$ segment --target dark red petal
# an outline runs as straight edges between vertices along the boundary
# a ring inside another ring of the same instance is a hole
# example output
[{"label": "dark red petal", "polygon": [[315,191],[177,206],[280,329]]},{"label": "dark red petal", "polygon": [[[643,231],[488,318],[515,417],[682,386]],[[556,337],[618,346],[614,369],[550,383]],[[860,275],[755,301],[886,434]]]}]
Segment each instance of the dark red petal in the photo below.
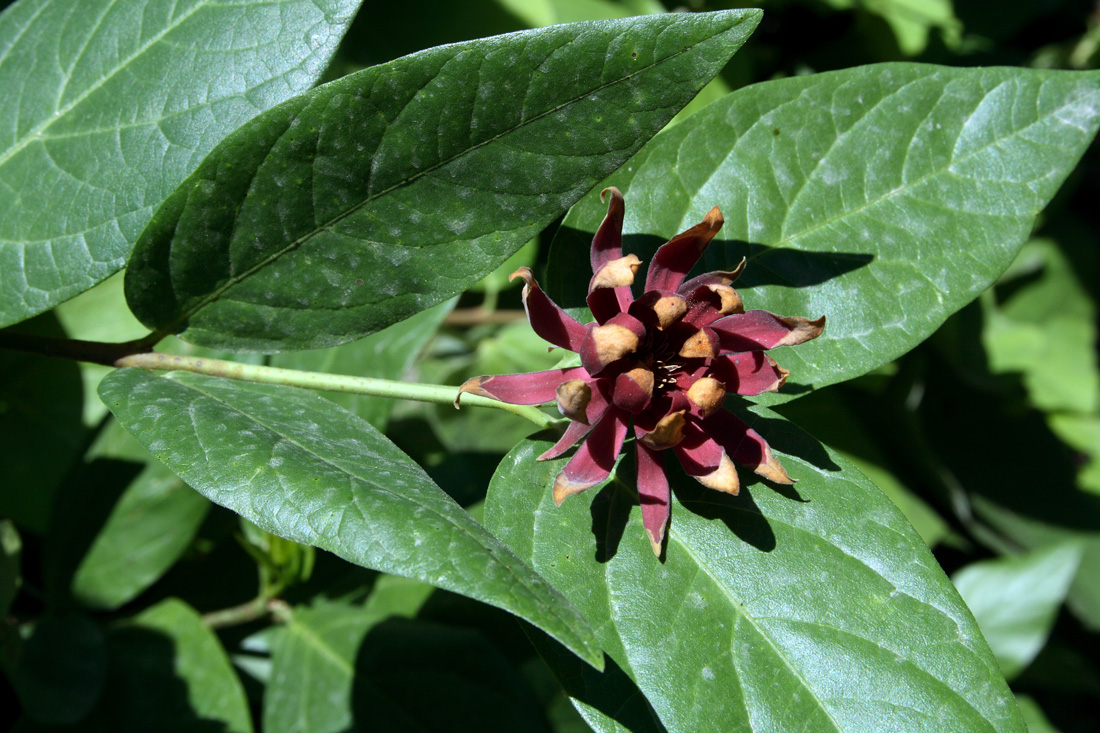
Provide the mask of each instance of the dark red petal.
[{"label": "dark red petal", "polygon": [[597,384],[593,384],[592,395],[585,412],[587,423],[571,421],[561,439],[550,449],[538,457],[539,461],[557,458],[564,453],[588,433],[602,418],[608,407],[608,403]]},{"label": "dark red petal", "polygon": [[664,467],[663,457],[660,452],[653,451],[641,442],[636,443],[637,484],[644,528],[648,535],[655,555],[660,556],[670,513],[670,490]]},{"label": "dark red petal", "polygon": [[718,207],[714,207],[704,218],[702,222],[681,233],[659,248],[650,263],[645,286],[646,291],[659,289],[676,290],[680,287],[687,273],[695,264],[706,247],[716,234],[723,224],[723,217]]},{"label": "dark red petal", "polygon": [[740,420],[725,410],[719,410],[704,421],[704,427],[725,449],[734,461],[751,469],[758,474],[774,483],[789,484],[794,482],[773,454],[766,440]]},{"label": "dark red petal", "polygon": [[638,414],[647,408],[650,404],[654,389],[655,381],[653,372],[643,367],[637,367],[617,375],[612,392],[612,401],[616,406],[634,415]]},{"label": "dark red petal", "polygon": [[627,313],[619,313],[602,325],[588,324],[588,333],[580,348],[581,362],[592,376],[598,375],[609,365],[636,351],[646,334],[645,328],[639,320]]},{"label": "dark red petal", "polygon": [[534,405],[555,400],[557,388],[562,382],[577,378],[589,378],[588,374],[583,367],[569,368],[519,374],[480,376],[466,381],[461,387],[455,402],[457,408],[462,394],[468,392],[511,404]]},{"label": "dark red petal", "polygon": [[709,327],[718,335],[720,347],[723,352],[740,352],[765,350],[782,346],[799,344],[813,339],[821,334],[825,323],[825,316],[813,321],[804,318],[779,316],[763,310],[755,310],[728,316],[712,323]]},{"label": "dark red petal", "polygon": [[735,495],[739,492],[739,481],[736,471],[722,446],[699,427],[694,418],[687,421],[684,432],[684,440],[673,448],[686,472],[707,487]]},{"label": "dark red petal", "polygon": [[597,322],[601,325],[620,313],[627,311],[633,301],[633,296],[630,288],[625,286],[611,288],[598,288],[590,292],[586,299],[589,308]]},{"label": "dark red petal", "polygon": [[679,291],[682,295],[688,295],[696,289],[700,287],[711,285],[730,285],[738,278],[745,268],[747,259],[743,258],[738,265],[733,271],[714,271],[697,276],[685,282],[680,286]]},{"label": "dark red petal", "polygon": [[543,292],[536,282],[530,269],[522,266],[510,276],[510,280],[520,276],[525,282],[522,297],[529,321],[534,331],[543,339],[562,348],[577,352],[586,334],[585,326],[567,314]]},{"label": "dark red petal", "polygon": [[748,396],[777,391],[784,383],[789,373],[763,352],[756,351],[722,355],[714,359],[711,365],[711,375],[723,382],[729,392]]},{"label": "dark red petal", "polygon": [[607,479],[625,440],[627,428],[627,415],[619,410],[610,409],[596,425],[573,457],[556,477],[553,489],[553,499],[559,506],[566,497],[592,487]]},{"label": "dark red petal", "polygon": [[690,292],[686,299],[688,310],[682,320],[698,329],[711,323],[727,315],[744,312],[743,304],[737,291],[727,285],[704,285]]},{"label": "dark red petal", "polygon": [[605,263],[622,257],[622,231],[625,208],[624,200],[620,191],[614,187],[610,187],[601,192],[601,203],[608,196],[608,211],[593,239],[590,254],[592,272],[596,273]]},{"label": "dark red petal", "polygon": [[629,312],[636,317],[649,329],[665,330],[679,323],[688,309],[688,304],[684,297],[674,291],[651,290],[646,292],[630,306]]}]

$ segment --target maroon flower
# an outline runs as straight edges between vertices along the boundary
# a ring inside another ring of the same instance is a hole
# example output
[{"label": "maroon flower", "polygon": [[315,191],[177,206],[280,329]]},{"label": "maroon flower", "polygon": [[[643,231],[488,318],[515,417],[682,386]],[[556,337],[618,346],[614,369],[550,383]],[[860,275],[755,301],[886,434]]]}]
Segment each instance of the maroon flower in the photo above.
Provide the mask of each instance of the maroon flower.
[{"label": "maroon flower", "polygon": [[776,316],[765,311],[744,311],[740,295],[730,285],[744,268],[744,261],[732,272],[710,272],[685,281],[685,277],[724,222],[717,206],[701,222],[660,247],[649,265],[644,294],[635,301],[630,288],[641,262],[637,256],[621,254],[624,197],[613,186],[602,193],[610,195],[608,212],[594,238],[591,250],[592,277],[587,302],[596,322],[581,325],[540,290],[529,268],[522,267],[511,276],[525,279],[523,298],[531,326],[545,341],[580,354],[581,366],[534,373],[476,377],[465,382],[459,390],[514,404],[540,404],[555,400],[561,413],[571,420],[561,439],[538,460],[554,459],[583,439],[579,449],[554,480],[553,495],[556,504],[607,479],[632,425],[635,437],[638,489],[644,525],[655,553],[660,555],[669,517],[670,493],[662,453],[671,448],[685,471],[707,487],[736,495],[741,485],[731,460],[749,467],[770,482],[793,483],[761,436],[721,407],[727,394],[753,395],[778,390],[789,374],[763,352],[774,347],[798,344],[819,336],[826,320]]}]

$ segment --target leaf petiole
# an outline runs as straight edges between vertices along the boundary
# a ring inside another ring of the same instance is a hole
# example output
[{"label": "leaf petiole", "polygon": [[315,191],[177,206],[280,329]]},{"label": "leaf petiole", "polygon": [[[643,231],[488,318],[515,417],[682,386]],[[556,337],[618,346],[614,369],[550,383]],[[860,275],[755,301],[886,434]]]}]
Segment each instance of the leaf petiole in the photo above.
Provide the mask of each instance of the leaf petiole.
[{"label": "leaf petiole", "polygon": [[[186,371],[237,380],[296,387],[315,390],[349,393],[451,405],[459,394],[458,387],[407,382],[305,371],[204,358],[152,352],[127,355],[115,361],[114,366],[121,368],[132,367],[156,370]],[[550,427],[558,421],[533,406],[514,405],[471,394],[463,394],[462,404],[501,409],[526,419],[542,428]]]}]

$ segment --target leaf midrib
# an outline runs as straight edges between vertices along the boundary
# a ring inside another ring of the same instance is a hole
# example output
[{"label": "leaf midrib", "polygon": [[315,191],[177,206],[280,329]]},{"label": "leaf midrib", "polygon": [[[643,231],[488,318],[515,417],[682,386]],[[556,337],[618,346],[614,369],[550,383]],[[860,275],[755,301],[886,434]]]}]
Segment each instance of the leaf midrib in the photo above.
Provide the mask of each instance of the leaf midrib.
[{"label": "leaf midrib", "polygon": [[[171,23],[140,46],[123,61],[78,95],[66,105],[54,111],[49,117],[30,129],[11,147],[0,154],[0,167],[4,166],[8,161],[33,142],[42,139],[41,134],[50,127],[62,119],[78,105],[109,82],[116,75],[121,72],[163,38],[196,13],[212,4],[215,0],[202,0],[175,22]],[[72,74],[67,72],[59,91],[63,91],[65,87],[72,79]],[[89,31],[88,41],[98,30],[98,26]],[[26,25],[29,27],[34,19]]]},{"label": "leaf midrib", "polygon": [[[417,171],[412,175],[366,197],[312,230],[271,253],[237,276],[232,276],[221,286],[186,309],[181,309],[176,317],[158,329],[158,333],[175,333],[195,314],[220,298],[226,292],[266,267],[279,258],[333,227],[377,199],[413,183],[427,175],[441,169],[479,149],[553,114],[587,97],[626,82],[663,64],[669,62],[724,33],[742,24],[750,15],[741,15],[726,27],[674,53],[613,81],[602,84],[577,95],[533,117],[529,118],[435,164]],[[382,69],[395,62],[372,68]],[[622,38],[622,31],[615,38]],[[456,57],[452,56],[444,65]]]}]

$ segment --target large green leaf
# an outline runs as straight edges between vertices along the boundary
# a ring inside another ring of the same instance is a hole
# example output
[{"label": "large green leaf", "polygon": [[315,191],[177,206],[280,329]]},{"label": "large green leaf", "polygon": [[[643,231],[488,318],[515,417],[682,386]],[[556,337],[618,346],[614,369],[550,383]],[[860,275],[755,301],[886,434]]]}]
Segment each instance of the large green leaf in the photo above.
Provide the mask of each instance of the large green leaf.
[{"label": "large green leaf", "polygon": [[[652,141],[630,164],[607,180],[626,193],[625,246],[646,259],[658,244],[699,221],[712,206],[721,206],[726,222],[698,269],[730,269],[746,255],[749,264],[739,283],[747,307],[806,317],[829,316],[823,337],[776,355],[796,383],[818,387],[858,376],[902,354],[932,333],[951,314],[976,297],[1007,267],[1030,232],[1035,219],[1090,143],[1100,122],[1100,72],[1065,72],[999,68],[965,69],[908,64],[886,64],[762,83],[737,91]],[[553,244],[548,289],[565,306],[581,306],[588,278],[586,248],[605,210],[594,191],[573,208]]]},{"label": "large green leaf", "polygon": [[483,637],[474,631],[379,615],[355,606],[327,605],[293,612],[285,636],[274,650],[271,680],[264,697],[264,730],[274,733],[325,733],[331,731],[416,730],[479,731],[537,731],[546,729],[531,693],[524,687],[515,668]]},{"label": "large green leaf", "polygon": [[200,343],[266,351],[334,345],[358,338],[460,292],[493,269],[632,154],[716,74],[758,24],[759,10],[649,16],[641,19],[560,26],[430,49],[338,80],[271,110],[229,136],[159,210],[135,249],[126,276],[127,298],[133,310],[146,326]]},{"label": "large green leaf", "polygon": [[112,629],[107,639],[110,658],[108,681],[100,706],[95,712],[93,729],[138,733],[151,730],[216,730],[228,733],[252,733],[252,724],[244,690],[216,634],[204,624],[196,611],[181,600],[170,597]]},{"label": "large green leaf", "polygon": [[326,68],[360,0],[86,0],[22,0],[0,15],[0,84],[5,100],[0,109],[0,326],[23,320],[83,291],[119,269],[155,209],[224,135],[267,108],[311,87]]},{"label": "large green leaf", "polygon": [[539,463],[534,460],[550,443],[538,439],[520,444],[502,463],[489,489],[485,523],[587,614],[604,649],[637,684],[670,731],[801,730],[1024,731],[1003,676],[970,613],[922,541],[891,502],[846,461],[788,423],[761,409],[747,417],[775,448],[798,485],[780,490],[756,481],[735,498],[706,489],[674,469],[669,475],[676,497],[664,561],[655,558],[643,530],[628,459],[622,460],[617,481],[554,508],[549,485],[565,459]]},{"label": "large green leaf", "polygon": [[325,549],[359,565],[413,578],[498,606],[532,622],[593,664],[601,661],[588,626],[576,609],[467,514],[416,465],[372,426],[314,393],[181,373],[160,376],[134,368],[111,373],[100,385],[100,395],[122,424],[149,450],[199,492],[276,535]]}]

